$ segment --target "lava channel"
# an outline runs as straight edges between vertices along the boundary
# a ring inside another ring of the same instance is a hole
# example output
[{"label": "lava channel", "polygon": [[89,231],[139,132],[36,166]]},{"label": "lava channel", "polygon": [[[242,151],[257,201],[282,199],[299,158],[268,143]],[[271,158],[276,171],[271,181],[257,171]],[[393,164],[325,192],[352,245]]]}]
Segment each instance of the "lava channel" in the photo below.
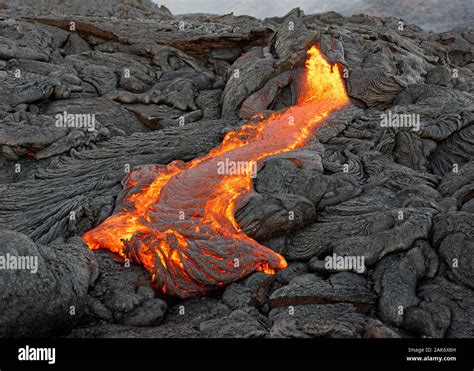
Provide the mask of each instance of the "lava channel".
[{"label": "lava channel", "polygon": [[[322,124],[331,113],[349,103],[339,68],[327,62],[317,47],[313,46],[308,52],[302,89],[296,105],[257,123],[242,126],[239,130],[227,133],[221,144],[206,155],[187,163],[175,161],[167,165],[147,165],[135,168],[123,181],[124,188],[114,214],[97,227],[84,234],[83,238],[91,249],[105,248],[144,266],[152,274],[152,280],[163,293],[183,298],[201,294],[239,279],[256,270],[272,274],[277,269],[284,269],[288,265],[281,255],[255,241],[243,233],[234,219],[236,199],[253,191],[251,166],[259,161],[270,156],[294,150],[304,145],[316,127]],[[244,164],[247,171],[220,173],[218,167],[230,162]]]}]

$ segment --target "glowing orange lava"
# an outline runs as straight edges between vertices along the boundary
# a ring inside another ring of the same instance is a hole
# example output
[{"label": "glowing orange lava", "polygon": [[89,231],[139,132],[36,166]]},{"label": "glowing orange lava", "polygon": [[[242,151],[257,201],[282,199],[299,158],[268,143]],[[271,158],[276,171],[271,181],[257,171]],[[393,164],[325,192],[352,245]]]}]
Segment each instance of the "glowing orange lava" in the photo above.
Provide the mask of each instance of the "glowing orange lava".
[{"label": "glowing orange lava", "polygon": [[218,169],[226,160],[234,163],[251,164],[273,155],[294,150],[304,145],[312,133],[314,128],[324,122],[328,115],[349,103],[338,66],[328,64],[317,47],[313,46],[308,52],[303,88],[297,105],[254,124],[244,125],[238,131],[228,133],[221,144],[206,155],[187,163],[176,161],[166,166],[148,165],[134,169],[123,182],[125,189],[115,213],[94,229],[84,234],[83,238],[91,249],[106,248],[143,265],[152,275],[152,280],[162,292],[184,298],[201,293],[236,280],[256,270],[271,273],[288,265],[283,257],[272,250],[261,245],[244,234],[234,219],[235,206],[237,198],[252,191],[252,180],[249,170],[238,173],[219,173]]}]

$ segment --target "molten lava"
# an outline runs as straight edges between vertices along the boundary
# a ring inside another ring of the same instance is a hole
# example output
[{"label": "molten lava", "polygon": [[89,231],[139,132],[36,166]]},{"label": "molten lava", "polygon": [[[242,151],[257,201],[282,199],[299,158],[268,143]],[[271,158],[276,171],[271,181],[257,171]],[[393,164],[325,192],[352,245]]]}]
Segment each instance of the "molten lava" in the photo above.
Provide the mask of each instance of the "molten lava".
[{"label": "molten lava", "polygon": [[261,245],[243,233],[234,219],[235,206],[237,198],[252,191],[251,171],[229,172],[223,174],[217,170],[224,163],[230,162],[250,165],[270,156],[294,150],[304,145],[316,126],[320,125],[331,113],[349,103],[339,68],[328,63],[314,45],[308,52],[302,92],[296,105],[255,124],[242,126],[239,130],[227,134],[221,144],[206,155],[187,163],[176,161],[166,166],[158,165],[148,165],[135,168],[123,182],[124,188],[116,211],[99,226],[84,234],[83,238],[91,249],[106,248],[144,266],[152,275],[152,280],[163,293],[184,298],[201,293],[236,280],[256,270],[271,273],[288,265],[283,257],[272,250]]}]

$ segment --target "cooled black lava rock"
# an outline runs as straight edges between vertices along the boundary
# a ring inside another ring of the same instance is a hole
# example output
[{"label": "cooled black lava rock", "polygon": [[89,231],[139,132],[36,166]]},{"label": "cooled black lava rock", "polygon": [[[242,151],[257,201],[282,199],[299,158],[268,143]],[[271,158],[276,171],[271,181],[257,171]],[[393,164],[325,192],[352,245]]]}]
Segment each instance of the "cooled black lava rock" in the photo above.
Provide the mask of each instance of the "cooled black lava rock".
[{"label": "cooled black lava rock", "polygon": [[359,308],[363,311],[367,311],[375,304],[376,298],[375,294],[370,290],[367,280],[363,277],[352,273],[345,272],[335,274],[325,280],[318,276],[313,274],[306,274],[295,277],[289,284],[274,291],[270,297],[272,307],[276,307],[305,304],[336,303],[350,303]]},{"label": "cooled black lava rock", "polygon": [[100,265],[100,274],[97,280],[91,289],[89,293],[91,297],[91,314],[98,319],[131,326],[151,326],[159,324],[162,320],[167,309],[167,304],[159,298],[156,298],[154,290],[150,286],[148,273],[138,266],[129,264],[130,262],[122,262],[111,254],[106,252],[99,252],[97,255]]},{"label": "cooled black lava rock", "polygon": [[[105,7],[91,0],[80,2],[5,0],[0,5],[0,237],[0,255],[20,254],[38,256],[38,273],[0,270],[0,336],[143,337],[474,337],[473,321],[474,255],[473,239],[474,185],[473,30],[463,25],[470,12],[454,20],[462,26],[446,32],[448,23],[429,32],[408,23],[400,31],[398,18],[362,15],[346,16],[333,12],[307,16],[298,8],[283,16],[261,20],[247,16],[194,14],[176,16],[148,1],[109,1]],[[209,152],[221,142],[226,133],[298,104],[307,49],[314,44],[341,70],[351,104],[328,117],[302,148],[261,160],[250,196],[240,199],[234,216],[245,233],[285,256],[290,266],[272,276],[259,272],[204,297],[187,300],[158,296],[144,270],[108,253],[90,252],[79,237],[111,216],[124,179],[134,167],[191,160]],[[364,269],[325,267],[326,257],[364,258]],[[365,12],[413,9],[416,4],[381,8],[371,1]],[[412,10],[402,18],[429,24],[439,22]],[[94,115],[94,128],[79,125],[82,115]],[[72,114],[70,125],[58,125],[57,115]]]},{"label": "cooled black lava rock", "polygon": [[0,337],[25,337],[58,335],[71,329],[83,319],[87,309],[87,293],[89,288],[98,276],[98,265],[94,256],[80,238],[76,237],[72,238],[67,242],[56,240],[47,245],[37,244],[23,234],[10,231],[0,230],[0,245],[1,257],[0,282],[2,289],[0,293]]}]

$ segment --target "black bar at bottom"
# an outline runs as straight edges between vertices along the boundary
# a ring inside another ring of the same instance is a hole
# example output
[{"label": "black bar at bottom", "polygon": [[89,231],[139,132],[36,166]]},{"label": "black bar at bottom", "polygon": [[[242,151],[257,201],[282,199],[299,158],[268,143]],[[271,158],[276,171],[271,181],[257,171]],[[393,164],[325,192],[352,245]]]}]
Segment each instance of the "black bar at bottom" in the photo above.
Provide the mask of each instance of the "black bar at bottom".
[{"label": "black bar at bottom", "polygon": [[[131,363],[137,366],[143,364],[159,365],[203,360],[218,361],[222,360],[275,361],[283,360],[308,361],[314,365],[346,363],[383,365],[435,369],[442,367],[452,370],[474,370],[474,339],[328,339],[324,338],[312,339],[54,339],[0,339],[0,371],[7,371],[27,367],[49,369],[57,368],[61,369],[65,366],[91,366],[95,364],[106,364],[110,365]],[[55,348],[55,363],[49,365],[47,361],[18,360],[20,348],[27,349],[35,348]]]}]

